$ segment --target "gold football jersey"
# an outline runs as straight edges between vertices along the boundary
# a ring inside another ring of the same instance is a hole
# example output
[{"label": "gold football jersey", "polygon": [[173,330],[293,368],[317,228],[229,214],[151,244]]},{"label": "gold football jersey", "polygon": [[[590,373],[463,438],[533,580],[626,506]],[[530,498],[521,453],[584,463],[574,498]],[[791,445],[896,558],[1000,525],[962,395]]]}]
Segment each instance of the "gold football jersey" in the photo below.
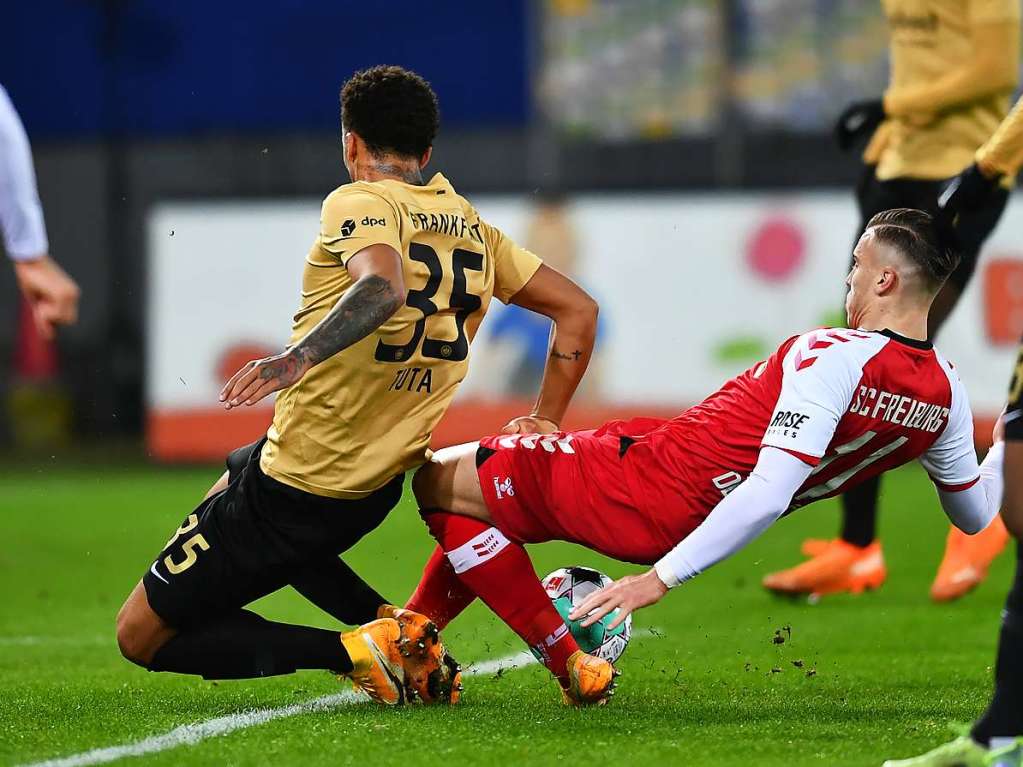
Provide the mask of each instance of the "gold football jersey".
[{"label": "gold football jersey", "polygon": [[1023,165],[1023,98],[1021,98],[995,133],[978,151],[976,157],[977,161],[998,172],[1013,178]]},{"label": "gold football jersey", "polygon": [[[1008,111],[1012,87],[992,92],[983,82],[971,83],[968,66],[988,40],[1001,41],[999,53],[1011,74],[1019,62],[1020,0],[881,0],[890,30],[891,76],[884,102],[891,115],[865,155],[868,162],[878,160],[877,177],[882,180],[903,177],[938,179],[954,176],[973,161],[975,151],[991,136]],[[961,93],[981,93],[976,99],[942,108],[941,98],[957,103]]]},{"label": "gold football jersey", "polygon": [[261,458],[263,472],[283,483],[317,495],[341,498],[361,498],[427,458],[430,436],[467,372],[469,347],[493,296],[506,303],[536,273],[542,261],[485,222],[442,175],[436,173],[426,186],[416,186],[393,180],[349,183],[333,191],[323,202],[319,235],[306,258],[300,306],[293,320],[292,345],[316,325],[354,283],[345,266],[354,254],[373,244],[388,244],[401,254],[407,294],[406,303],[373,334],[312,368],[302,380],[279,394]]}]

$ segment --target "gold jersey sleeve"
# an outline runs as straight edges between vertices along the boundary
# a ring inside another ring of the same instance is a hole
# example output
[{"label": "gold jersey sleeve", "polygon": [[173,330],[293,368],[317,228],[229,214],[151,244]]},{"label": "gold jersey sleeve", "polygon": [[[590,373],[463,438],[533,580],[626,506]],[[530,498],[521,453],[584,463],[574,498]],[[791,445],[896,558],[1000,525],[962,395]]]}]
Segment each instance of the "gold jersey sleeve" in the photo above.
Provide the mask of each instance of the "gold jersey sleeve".
[{"label": "gold jersey sleeve", "polygon": [[489,250],[494,254],[495,268],[495,281],[494,296],[504,303],[509,303],[513,296],[523,287],[539,268],[541,261],[535,254],[517,245],[499,229],[481,221],[481,228]]},{"label": "gold jersey sleeve", "polygon": [[882,180],[903,177],[930,179],[949,178],[971,162],[975,151],[994,131],[1008,111],[1010,96],[1016,84],[1020,49],[1020,0],[882,0],[890,31],[891,79],[883,99],[889,119],[882,149],[874,151],[878,159],[877,177]]},{"label": "gold jersey sleeve", "polygon": [[1016,104],[1008,116],[1000,125],[995,133],[977,152],[976,161],[985,168],[1009,177],[1014,177],[1023,165],[1023,97]]},{"label": "gold jersey sleeve", "polygon": [[344,266],[354,254],[367,247],[384,243],[401,252],[400,231],[397,212],[388,199],[373,191],[341,187],[326,198],[321,209],[321,221],[318,243],[324,257],[331,257]]},{"label": "gold jersey sleeve", "polygon": [[279,394],[261,458],[262,471],[280,482],[316,495],[353,499],[365,496],[426,459],[431,436],[467,371],[470,345],[493,297],[506,302],[527,283],[542,262],[486,223],[440,173],[422,187],[391,181],[349,183],[329,195],[323,205],[320,230],[305,262],[300,304],[294,318],[292,344],[310,331],[353,284],[345,265],[360,249],[383,242],[401,253],[407,296],[404,306],[371,335],[311,369],[301,381]]}]

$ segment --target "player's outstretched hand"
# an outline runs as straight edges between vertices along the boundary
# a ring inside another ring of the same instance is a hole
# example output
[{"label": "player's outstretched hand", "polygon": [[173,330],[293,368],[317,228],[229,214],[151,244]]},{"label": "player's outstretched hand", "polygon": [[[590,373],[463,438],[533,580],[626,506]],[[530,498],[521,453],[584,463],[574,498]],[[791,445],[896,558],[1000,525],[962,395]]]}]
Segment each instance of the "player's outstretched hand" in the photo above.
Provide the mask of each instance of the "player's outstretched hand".
[{"label": "player's outstretched hand", "polygon": [[40,335],[46,340],[53,339],[57,325],[73,325],[77,320],[80,290],[72,278],[48,255],[40,258],[13,262],[18,284],[30,306]]},{"label": "player's outstretched hand", "polygon": [[581,626],[588,627],[617,608],[620,612],[608,627],[609,631],[619,625],[636,609],[656,603],[669,591],[653,568],[640,576],[627,576],[596,592],[575,608],[568,616],[573,620],[581,619]]},{"label": "player's outstretched hand", "polygon": [[547,434],[555,432],[559,430],[559,426],[556,422],[538,415],[518,416],[507,423],[502,429],[502,434]]},{"label": "player's outstretched hand", "polygon": [[882,99],[873,99],[869,100],[853,102],[846,107],[837,120],[834,129],[834,134],[836,142],[842,151],[848,151],[857,143],[863,140],[869,139],[886,116]]},{"label": "player's outstretched hand", "polygon": [[300,380],[311,366],[304,357],[289,350],[280,354],[257,360],[250,361],[231,377],[221,390],[219,398],[227,410],[243,405],[251,406],[272,393],[288,387]]}]

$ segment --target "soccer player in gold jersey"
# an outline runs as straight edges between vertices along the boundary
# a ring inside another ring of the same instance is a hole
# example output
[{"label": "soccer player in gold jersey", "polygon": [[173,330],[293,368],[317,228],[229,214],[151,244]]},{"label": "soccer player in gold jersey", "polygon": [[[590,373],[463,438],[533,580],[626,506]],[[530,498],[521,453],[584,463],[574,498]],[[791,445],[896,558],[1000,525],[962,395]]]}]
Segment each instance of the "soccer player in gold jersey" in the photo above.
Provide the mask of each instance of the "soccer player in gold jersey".
[{"label": "soccer player in gold jersey", "polygon": [[[129,596],[118,617],[117,636],[123,655],[144,668],[218,678],[250,678],[321,667],[346,675],[378,701],[394,704],[416,693],[425,700],[453,699],[459,685],[434,628],[426,618],[391,606],[337,557],[382,522],[401,496],[404,472],[426,460],[432,430],[445,412],[467,370],[470,344],[493,297],[548,315],[554,321],[549,358],[535,409],[505,426],[507,433],[555,431],[590,359],[596,330],[597,305],[584,291],[487,223],[441,174],[423,178],[439,123],[436,97],[425,79],[398,67],[376,67],[353,75],[341,92],[343,158],[352,182],[333,191],[323,203],[319,233],[305,261],[301,299],[289,345],[282,353],[248,363],[229,380],[220,395],[226,409],[253,404],[278,390],[273,422],[263,440],[231,453],[227,472],[172,537]],[[243,608],[252,601],[289,584],[344,622],[367,624],[348,633],[270,622]]]},{"label": "soccer player in gold jersey", "polygon": [[[973,161],[974,154],[1005,118],[1017,80],[1020,55],[1020,0],[881,0],[890,31],[890,84],[881,98],[850,104],[836,123],[836,137],[841,148],[848,150],[861,140],[870,139],[863,156],[864,168],[856,193],[863,226],[876,212],[904,206],[936,212],[940,193],[948,180]],[[887,577],[880,543],[876,538],[877,501],[880,489],[879,477],[843,495],[843,524],[840,537],[832,541],[806,541],[803,552],[812,558],[796,567],[766,576],[765,587],[780,593],[819,595],[879,587]],[[932,306],[928,330],[932,339],[953,308],[972,275],[981,245],[997,224],[1006,203],[1012,178],[1008,176],[979,206],[962,211],[954,234],[946,245],[961,251],[961,261]],[[1004,525],[998,520],[983,533],[971,538],[951,528],[943,561],[930,591],[933,599],[943,601],[958,598],[982,581],[991,562],[1008,540]]]},{"label": "soccer player in gold jersey", "polygon": [[[1006,526],[1017,542],[1016,572],[1003,612],[995,674],[995,692],[985,713],[972,727],[969,733],[916,758],[886,762],[884,767],[1017,767],[1023,763],[1023,665],[1023,344],[1022,340],[1009,391],[1008,403],[1004,417],[1004,495],[1002,513]],[[1023,163],[1023,103],[1021,99],[993,135],[977,152],[973,163],[951,183],[940,199],[943,210],[960,219],[971,211],[983,208],[993,194],[998,194],[1003,179],[1015,177]]]}]

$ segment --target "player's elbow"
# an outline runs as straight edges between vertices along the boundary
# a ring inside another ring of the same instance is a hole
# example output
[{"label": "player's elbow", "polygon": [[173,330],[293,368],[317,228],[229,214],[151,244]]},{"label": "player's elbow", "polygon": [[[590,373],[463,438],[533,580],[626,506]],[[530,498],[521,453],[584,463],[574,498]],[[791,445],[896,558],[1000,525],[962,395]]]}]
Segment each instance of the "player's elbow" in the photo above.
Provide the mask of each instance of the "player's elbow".
[{"label": "player's elbow", "polygon": [[406,292],[404,286],[400,281],[389,280],[384,278],[376,278],[377,282],[373,286],[373,291],[367,306],[378,324],[382,324],[392,317],[404,305],[406,298]]},{"label": "player's elbow", "polygon": [[580,306],[580,311],[588,326],[592,328],[595,334],[599,315],[599,303],[591,296],[585,292]]},{"label": "player's elbow", "polygon": [[404,285],[398,286],[392,285],[385,308],[388,318],[396,313],[405,303],[407,295]]},{"label": "player's elbow", "polygon": [[992,513],[983,512],[972,514],[960,515],[957,519],[953,520],[953,524],[963,533],[970,536],[978,534],[987,528],[997,514],[997,509]]},{"label": "player's elbow", "polygon": [[389,317],[404,305],[407,297],[407,291],[403,277],[399,274],[387,276],[378,276],[379,283],[376,287],[377,299],[382,313]]},{"label": "player's elbow", "polygon": [[553,319],[560,330],[573,332],[585,338],[595,338],[596,334],[599,312],[599,305],[596,300],[582,289],[577,289]]},{"label": "player's elbow", "polygon": [[955,523],[955,526],[962,532],[967,535],[972,536],[977,534],[987,527],[987,523],[984,523],[977,519],[970,519],[966,520],[960,520]]}]

